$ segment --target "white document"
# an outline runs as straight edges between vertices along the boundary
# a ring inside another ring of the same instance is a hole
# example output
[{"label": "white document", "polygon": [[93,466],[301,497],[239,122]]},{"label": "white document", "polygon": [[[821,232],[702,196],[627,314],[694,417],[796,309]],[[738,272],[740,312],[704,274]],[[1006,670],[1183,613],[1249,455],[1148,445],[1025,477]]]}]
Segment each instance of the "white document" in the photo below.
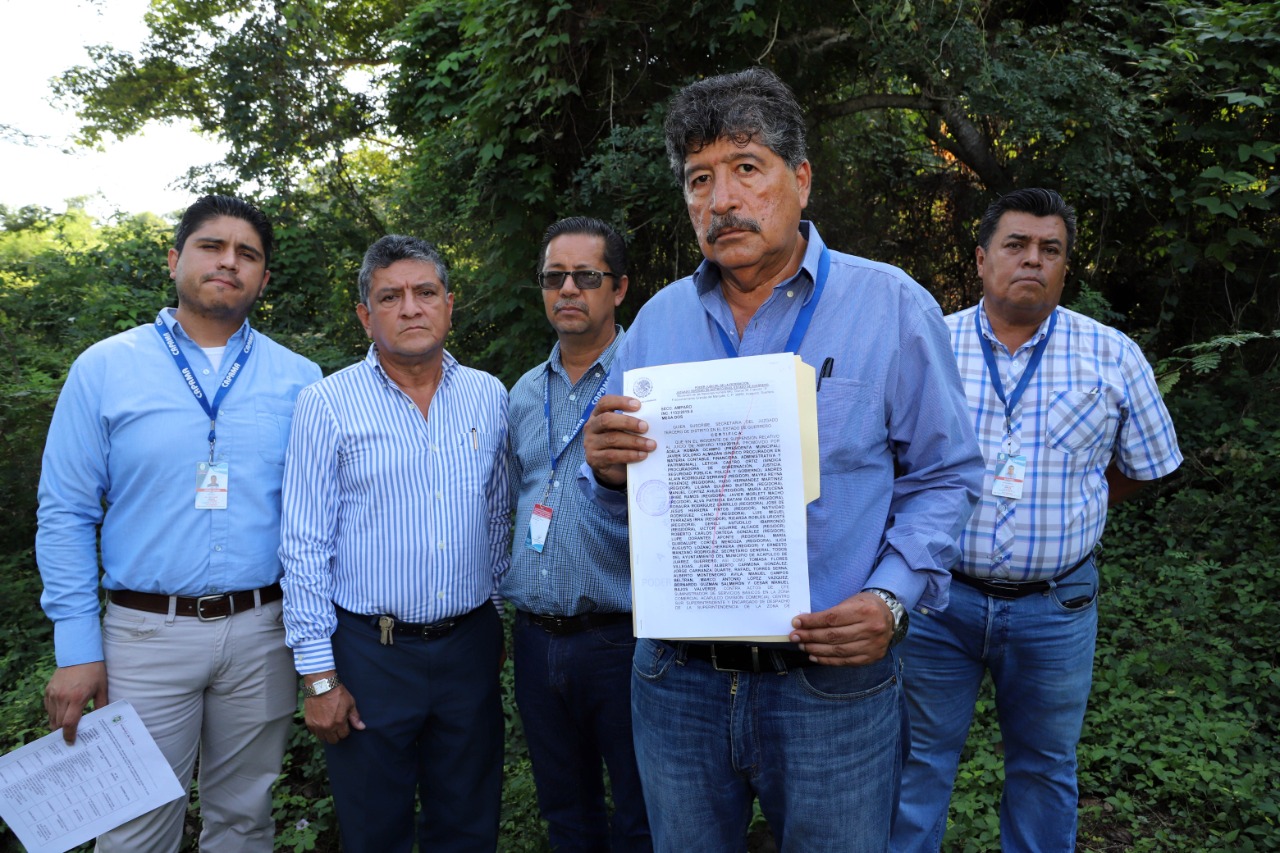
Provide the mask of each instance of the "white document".
[{"label": "white document", "polygon": [[180,783],[130,703],[120,700],[85,715],[79,725],[75,745],[66,745],[61,729],[0,757],[0,815],[31,853],[62,853],[184,794]]},{"label": "white document", "polygon": [[786,641],[795,615],[811,610],[808,578],[806,504],[819,496],[815,371],[794,355],[786,353],[634,369],[624,372],[623,391],[643,403],[636,416],[646,421],[656,448],[644,461],[628,465],[628,495],[634,626],[636,637],[670,639]]}]

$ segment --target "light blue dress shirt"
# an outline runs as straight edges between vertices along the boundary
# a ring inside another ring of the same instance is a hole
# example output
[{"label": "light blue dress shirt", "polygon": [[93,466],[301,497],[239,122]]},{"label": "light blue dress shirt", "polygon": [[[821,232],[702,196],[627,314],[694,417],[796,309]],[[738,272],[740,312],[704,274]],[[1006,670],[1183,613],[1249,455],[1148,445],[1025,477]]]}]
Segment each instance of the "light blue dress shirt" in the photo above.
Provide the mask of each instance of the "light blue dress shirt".
[{"label": "light blue dress shirt", "polygon": [[[585,459],[582,430],[571,433],[606,375],[624,336],[619,326],[615,338],[574,386],[561,363],[558,342],[547,360],[521,377],[511,390],[509,418],[510,475],[517,504],[510,571],[503,580],[501,594],[520,609],[540,615],[572,616],[588,613],[630,613],[631,605],[627,519],[605,512],[576,487],[577,472]],[[553,510],[545,545],[541,553],[526,545],[532,508],[539,501]],[[551,444],[562,452],[551,478]],[[547,391],[550,399],[551,423],[546,418]]]},{"label": "light blue dress shirt", "polygon": [[[318,366],[258,333],[251,353],[219,409],[215,461],[229,465],[228,504],[225,510],[196,510],[197,464],[209,459],[209,422],[152,323],[93,344],[73,363],[55,409],[42,462],[36,552],[44,587],[40,604],[54,624],[57,664],[65,666],[103,660],[98,597],[99,569],[97,534],[101,526],[102,587],[161,594],[196,596],[260,588],[278,581],[282,572],[277,556],[284,457],[296,395],[321,376]],[[250,334],[247,322],[229,339],[221,366],[213,365],[174,319],[170,308],[159,315],[174,336],[209,400]]]},{"label": "light blue dress shirt", "polygon": [[992,495],[996,457],[1005,445],[1005,410],[990,381],[975,323],[975,314],[993,350],[1007,397],[1024,373],[1033,350],[1048,331],[1048,317],[1033,336],[1012,354],[994,337],[983,303],[946,317],[975,427],[987,462],[980,502],[961,537],[962,559],[959,568],[971,576],[1023,582],[1050,579],[1088,555],[1102,536],[1108,508],[1107,466],[1114,460],[1122,474],[1134,480],[1153,480],[1173,472],[1182,460],[1170,416],[1159,394],[1151,368],[1139,347],[1121,332],[1068,309],[1056,308],[1058,319],[1040,362],[1015,410],[1011,453],[1027,457],[1023,496],[1013,503],[1013,516],[1005,523],[1014,525],[1013,558],[1006,571],[993,571],[993,537],[998,498]]},{"label": "light blue dress shirt", "polygon": [[331,638],[337,624],[334,605],[361,615],[389,615],[401,622],[430,623],[465,614],[492,598],[510,562],[510,507],[507,465],[507,392],[496,377],[461,365],[446,351],[442,377],[425,419],[411,398],[383,372],[374,345],[365,359],[309,387],[300,394],[288,450],[280,556],[284,569],[286,639],[301,675],[334,669]]},{"label": "light blue dress shirt", "polygon": [[[870,586],[890,590],[907,606],[945,607],[950,567],[958,558],[957,538],[975,503],[982,476],[982,464],[941,311],[930,294],[896,267],[832,251],[829,279],[797,354],[816,369],[832,358],[832,370],[817,392],[821,497],[807,508],[811,610],[826,610]],[[616,358],[610,375],[611,393],[620,393],[622,372],[636,367],[726,358],[718,327],[737,342],[736,325],[721,288],[718,268],[705,260],[692,275],[664,288],[643,306]],[[800,272],[778,285],[750,321],[739,343],[740,356],[782,352],[802,304],[811,299],[823,243],[815,227],[804,221],[799,226],[808,243]],[[598,486],[584,463],[580,483],[598,501],[620,515],[626,511],[626,495]]]}]

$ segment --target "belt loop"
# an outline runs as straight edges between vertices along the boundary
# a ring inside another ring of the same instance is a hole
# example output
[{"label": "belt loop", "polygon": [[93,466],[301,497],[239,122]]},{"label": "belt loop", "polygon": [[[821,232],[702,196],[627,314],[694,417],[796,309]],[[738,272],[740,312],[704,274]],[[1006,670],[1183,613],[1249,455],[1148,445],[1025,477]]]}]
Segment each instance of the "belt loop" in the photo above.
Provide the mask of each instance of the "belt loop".
[{"label": "belt loop", "polygon": [[259,613],[262,607],[261,594],[261,588],[256,588],[253,590],[254,608],[255,613]]},{"label": "belt loop", "polygon": [[177,596],[168,596],[168,609],[166,619],[166,626],[172,626],[174,623],[176,618]]}]

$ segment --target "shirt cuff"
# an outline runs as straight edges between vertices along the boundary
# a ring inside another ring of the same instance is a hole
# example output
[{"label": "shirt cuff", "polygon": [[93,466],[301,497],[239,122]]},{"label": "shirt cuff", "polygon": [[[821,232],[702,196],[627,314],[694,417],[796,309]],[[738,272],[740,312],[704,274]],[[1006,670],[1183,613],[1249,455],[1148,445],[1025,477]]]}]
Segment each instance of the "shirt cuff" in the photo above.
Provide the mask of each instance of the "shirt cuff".
[{"label": "shirt cuff", "polygon": [[104,661],[101,625],[98,615],[90,616],[70,618],[57,621],[54,625],[55,656],[57,666],[62,667]]},{"label": "shirt cuff", "polygon": [[584,462],[580,467],[577,479],[579,487],[583,495],[609,514],[616,517],[625,517],[627,513],[627,492],[625,486],[621,489],[613,489],[599,484],[594,477],[594,473],[588,464]]},{"label": "shirt cuff", "polygon": [[914,610],[924,595],[929,582],[928,571],[913,571],[899,553],[890,548],[873,571],[863,588],[879,588],[893,593],[907,610]]},{"label": "shirt cuff", "polygon": [[295,668],[299,675],[305,675],[332,670],[336,670],[331,641],[327,639],[310,641],[298,645],[294,650],[294,656]]}]

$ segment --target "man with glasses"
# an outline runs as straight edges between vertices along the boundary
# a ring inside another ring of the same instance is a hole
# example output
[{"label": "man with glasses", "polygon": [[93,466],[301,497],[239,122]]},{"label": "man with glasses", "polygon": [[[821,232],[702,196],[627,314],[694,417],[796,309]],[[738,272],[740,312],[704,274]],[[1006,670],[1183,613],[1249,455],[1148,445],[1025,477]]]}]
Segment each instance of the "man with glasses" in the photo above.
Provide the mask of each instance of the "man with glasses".
[{"label": "man with glasses", "polygon": [[[543,238],[539,280],[546,315],[558,338],[547,360],[523,375],[511,390],[509,417],[510,475],[517,508],[510,569],[500,591],[517,608],[513,637],[516,697],[528,742],[541,813],[548,822],[551,846],[558,851],[646,851],[652,848],[632,742],[630,688],[633,649],[627,520],[601,513],[574,484],[584,457],[581,428],[603,391],[610,366],[624,335],[614,316],[628,288],[625,241],[614,229],[600,220],[574,216],[552,224]],[[611,827],[601,769],[607,766],[614,806]]]}]

